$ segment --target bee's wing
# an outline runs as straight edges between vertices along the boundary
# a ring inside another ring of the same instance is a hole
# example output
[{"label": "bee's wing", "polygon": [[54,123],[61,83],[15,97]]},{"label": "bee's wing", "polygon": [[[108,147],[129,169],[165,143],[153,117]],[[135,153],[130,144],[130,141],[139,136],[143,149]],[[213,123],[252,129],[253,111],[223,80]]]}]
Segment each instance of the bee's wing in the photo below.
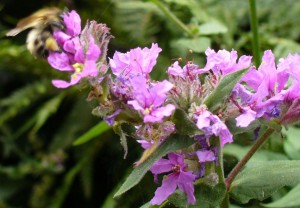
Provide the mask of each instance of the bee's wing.
[{"label": "bee's wing", "polygon": [[34,27],[38,25],[42,22],[44,18],[41,16],[37,17],[32,15],[30,16],[20,20],[15,28],[11,30],[6,33],[6,36],[14,36],[25,30],[29,28]]}]

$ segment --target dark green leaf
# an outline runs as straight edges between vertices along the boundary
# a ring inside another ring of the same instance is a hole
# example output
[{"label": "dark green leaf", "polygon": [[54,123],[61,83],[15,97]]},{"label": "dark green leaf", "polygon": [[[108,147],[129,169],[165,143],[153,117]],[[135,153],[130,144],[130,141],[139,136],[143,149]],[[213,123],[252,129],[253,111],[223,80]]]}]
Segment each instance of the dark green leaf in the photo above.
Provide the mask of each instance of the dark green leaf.
[{"label": "dark green leaf", "polygon": [[15,90],[13,94],[8,97],[5,98],[0,100],[0,105],[1,107],[5,107],[5,111],[2,112],[0,116],[0,125],[5,123],[8,120],[16,116],[22,112],[24,112],[28,107],[45,94],[47,93],[47,89],[49,86],[49,80],[44,80],[40,81],[37,81],[33,83],[23,87],[17,90]]},{"label": "dark green leaf", "polygon": [[210,95],[204,100],[204,104],[208,107],[209,110],[213,112],[215,111],[223,105],[225,100],[229,97],[232,91],[232,90],[236,84],[240,79],[246,72],[249,69],[244,69],[229,74],[223,77],[220,81],[218,85]]},{"label": "dark green leaf", "polygon": [[155,162],[159,159],[164,156],[168,153],[180,149],[186,148],[193,144],[195,141],[191,138],[187,136],[177,135],[177,134],[171,136],[162,142],[160,146],[142,163],[134,169],[120,188],[114,196],[115,197],[119,196],[127,191],[139,183],[143,177],[152,165]]},{"label": "dark green leaf", "polygon": [[94,126],[97,119],[93,116],[90,113],[90,108],[86,108],[86,101],[83,99],[78,99],[72,106],[71,111],[64,116],[63,120],[64,122],[60,125],[56,126],[56,130],[50,145],[48,146],[50,151],[53,152],[57,151],[57,150],[71,146],[73,144],[74,140],[78,138],[79,137],[77,136],[82,134],[82,132],[86,132],[92,127],[90,126]]},{"label": "dark green leaf", "polygon": [[64,97],[64,95],[65,94],[61,93],[48,101],[39,109],[35,115],[35,124],[32,130],[31,129],[31,134],[35,134],[45,123],[51,115],[55,113],[58,109]]},{"label": "dark green leaf", "polygon": [[19,180],[12,179],[5,176],[1,174],[0,184],[1,182],[0,191],[0,201],[2,201],[11,197],[13,197],[16,192],[17,192],[26,185],[26,182],[23,180],[17,179]]},{"label": "dark green leaf", "polygon": [[85,143],[89,141],[97,136],[98,136],[110,129],[112,128],[105,123],[107,122],[101,121],[100,123],[93,127],[87,132],[74,141],[73,145],[80,145]]},{"label": "dark green leaf", "polygon": [[[219,207],[222,202],[224,198],[226,193],[226,189],[225,184],[221,183],[213,187],[205,184],[202,184],[195,186],[195,190],[196,204],[194,205],[189,205],[188,207],[193,208],[201,207],[202,208],[212,208]],[[182,192],[178,191],[175,192],[175,193],[168,198],[168,201],[180,208],[184,208],[187,207],[187,200],[186,194]]]},{"label": "dark green leaf", "polygon": [[172,121],[173,121],[176,127],[176,129],[179,134],[192,136],[202,134],[204,133],[198,128],[197,127],[194,122],[191,121],[191,120],[185,112],[181,109],[177,108],[174,113],[172,117]]},{"label": "dark green leaf", "polygon": [[299,175],[300,167],[300,161],[290,161],[267,161],[266,162],[258,161],[254,163],[249,164],[236,178],[233,182],[230,189],[230,193],[233,198],[242,203],[247,203],[251,199],[257,199],[262,200],[270,196],[279,189],[285,186],[294,186],[300,182],[300,173]]}]

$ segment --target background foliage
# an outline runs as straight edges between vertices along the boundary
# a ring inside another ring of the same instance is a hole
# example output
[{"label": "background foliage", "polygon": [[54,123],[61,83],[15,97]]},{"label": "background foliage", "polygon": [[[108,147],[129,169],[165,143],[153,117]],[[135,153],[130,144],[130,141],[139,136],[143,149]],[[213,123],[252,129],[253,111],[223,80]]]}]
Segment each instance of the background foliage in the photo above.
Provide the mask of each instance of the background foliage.
[{"label": "background foliage", "polygon": [[[215,49],[235,49],[241,54],[252,54],[250,21],[248,1],[228,0],[165,0],[161,1],[123,0],[69,0],[27,1],[8,0],[0,2],[0,81],[1,85],[0,92],[0,207],[107,207],[139,207],[151,199],[155,189],[152,176],[148,173],[140,184],[120,198],[111,198],[133,167],[133,163],[138,160],[142,150],[133,139],[129,139],[129,152],[127,158],[123,159],[124,152],[120,144],[119,138],[96,117],[90,114],[95,104],[84,101],[89,89],[78,87],[62,90],[58,90],[51,85],[51,79],[64,76],[50,68],[45,61],[34,59],[25,48],[26,32],[12,38],[6,38],[5,33],[16,24],[18,20],[45,6],[56,6],[63,8],[76,9],[82,17],[83,23],[88,19],[94,19],[107,24],[114,36],[109,46],[109,58],[116,50],[124,52],[135,47],[149,47],[152,42],[157,42],[163,50],[153,75],[157,79],[163,78],[167,67],[178,57],[182,57],[184,61],[194,60],[199,66],[204,66],[204,50],[208,47]],[[275,0],[257,1],[261,50],[272,49],[277,57],[285,56],[289,53],[300,52],[300,15],[300,2],[296,0],[279,1]],[[250,162],[286,159],[300,159],[300,130],[296,126],[287,131],[274,136]],[[253,135],[240,135],[234,144],[225,147],[225,169],[228,173],[234,165],[246,152],[253,139]],[[281,198],[293,187],[284,187],[263,202],[267,203]],[[254,200],[245,205],[238,205],[232,200],[233,206],[259,207],[264,205]],[[73,142],[78,139],[85,144],[74,146]],[[297,186],[291,194],[299,193]],[[177,17],[184,25],[176,23]],[[193,54],[188,53],[189,48],[193,50]]]}]

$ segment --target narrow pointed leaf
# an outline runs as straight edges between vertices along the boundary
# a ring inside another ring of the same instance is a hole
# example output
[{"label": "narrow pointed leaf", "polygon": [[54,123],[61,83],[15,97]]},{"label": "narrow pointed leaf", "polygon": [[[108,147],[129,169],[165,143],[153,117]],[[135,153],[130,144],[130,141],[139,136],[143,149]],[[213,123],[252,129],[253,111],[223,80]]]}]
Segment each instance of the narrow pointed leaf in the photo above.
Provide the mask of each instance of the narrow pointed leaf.
[{"label": "narrow pointed leaf", "polygon": [[110,129],[111,129],[111,127],[107,125],[104,121],[101,121],[101,122],[93,127],[87,132],[74,141],[73,145],[80,145],[85,143],[89,141],[97,136],[101,135],[101,134]]},{"label": "narrow pointed leaf", "polygon": [[55,113],[58,109],[64,97],[64,93],[62,93],[57,96],[53,98],[48,101],[39,109],[35,115],[36,122],[32,130],[31,129],[31,134],[35,134],[45,123],[51,115]]},{"label": "narrow pointed leaf", "polygon": [[176,127],[176,129],[179,134],[192,136],[197,135],[203,134],[203,132],[198,128],[197,127],[195,123],[191,121],[191,120],[185,112],[181,109],[177,108],[174,113],[172,117],[172,121],[173,121]]},{"label": "narrow pointed leaf", "polygon": [[300,183],[300,160],[295,160],[291,161],[287,160],[283,160],[281,161],[263,161],[265,162],[258,161],[254,163],[249,164],[236,178],[233,182],[230,188],[230,195],[236,200],[242,203],[247,203],[251,199],[257,199],[262,200],[269,197],[279,189],[285,186],[294,186]]},{"label": "narrow pointed leaf", "polygon": [[124,157],[123,157],[125,160],[128,152],[127,138],[127,136],[126,132],[123,131],[122,126],[120,123],[118,125],[114,125],[113,128],[114,132],[120,136],[120,142],[124,150]]},{"label": "narrow pointed leaf", "polygon": [[224,105],[225,100],[228,99],[233,89],[236,84],[246,72],[249,69],[244,69],[229,74],[223,77],[220,81],[218,85],[210,95],[204,100],[204,104],[208,107],[209,110],[213,112]]},{"label": "narrow pointed leaf", "polygon": [[142,163],[134,169],[120,188],[114,196],[115,197],[119,196],[129,190],[140,182],[143,177],[153,164],[155,162],[159,159],[164,156],[168,153],[180,149],[186,148],[193,144],[195,142],[194,139],[187,136],[177,135],[177,134],[171,136],[161,143],[161,145]]}]

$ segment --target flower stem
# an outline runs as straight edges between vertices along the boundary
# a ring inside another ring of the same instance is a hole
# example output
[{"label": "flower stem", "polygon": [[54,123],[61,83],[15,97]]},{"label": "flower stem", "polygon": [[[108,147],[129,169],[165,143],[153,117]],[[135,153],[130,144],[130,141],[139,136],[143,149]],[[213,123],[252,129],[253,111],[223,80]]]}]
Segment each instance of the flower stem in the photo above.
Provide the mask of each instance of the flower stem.
[{"label": "flower stem", "polygon": [[250,10],[250,17],[251,27],[253,38],[252,43],[253,53],[255,65],[258,68],[260,61],[259,41],[258,26],[258,21],[256,11],[256,0],[249,0]]},{"label": "flower stem", "polygon": [[194,34],[186,27],[184,23],[173,14],[161,1],[157,0],[148,0],[150,1],[159,7],[164,14],[173,22],[190,37],[194,37]]},{"label": "flower stem", "polygon": [[226,179],[225,182],[227,189],[228,190],[229,190],[232,182],[235,178],[237,175],[250,159],[253,155],[267,140],[270,136],[275,130],[270,128],[268,128],[265,133],[261,136],[251,148],[248,152],[242,159],[234,168]]}]

